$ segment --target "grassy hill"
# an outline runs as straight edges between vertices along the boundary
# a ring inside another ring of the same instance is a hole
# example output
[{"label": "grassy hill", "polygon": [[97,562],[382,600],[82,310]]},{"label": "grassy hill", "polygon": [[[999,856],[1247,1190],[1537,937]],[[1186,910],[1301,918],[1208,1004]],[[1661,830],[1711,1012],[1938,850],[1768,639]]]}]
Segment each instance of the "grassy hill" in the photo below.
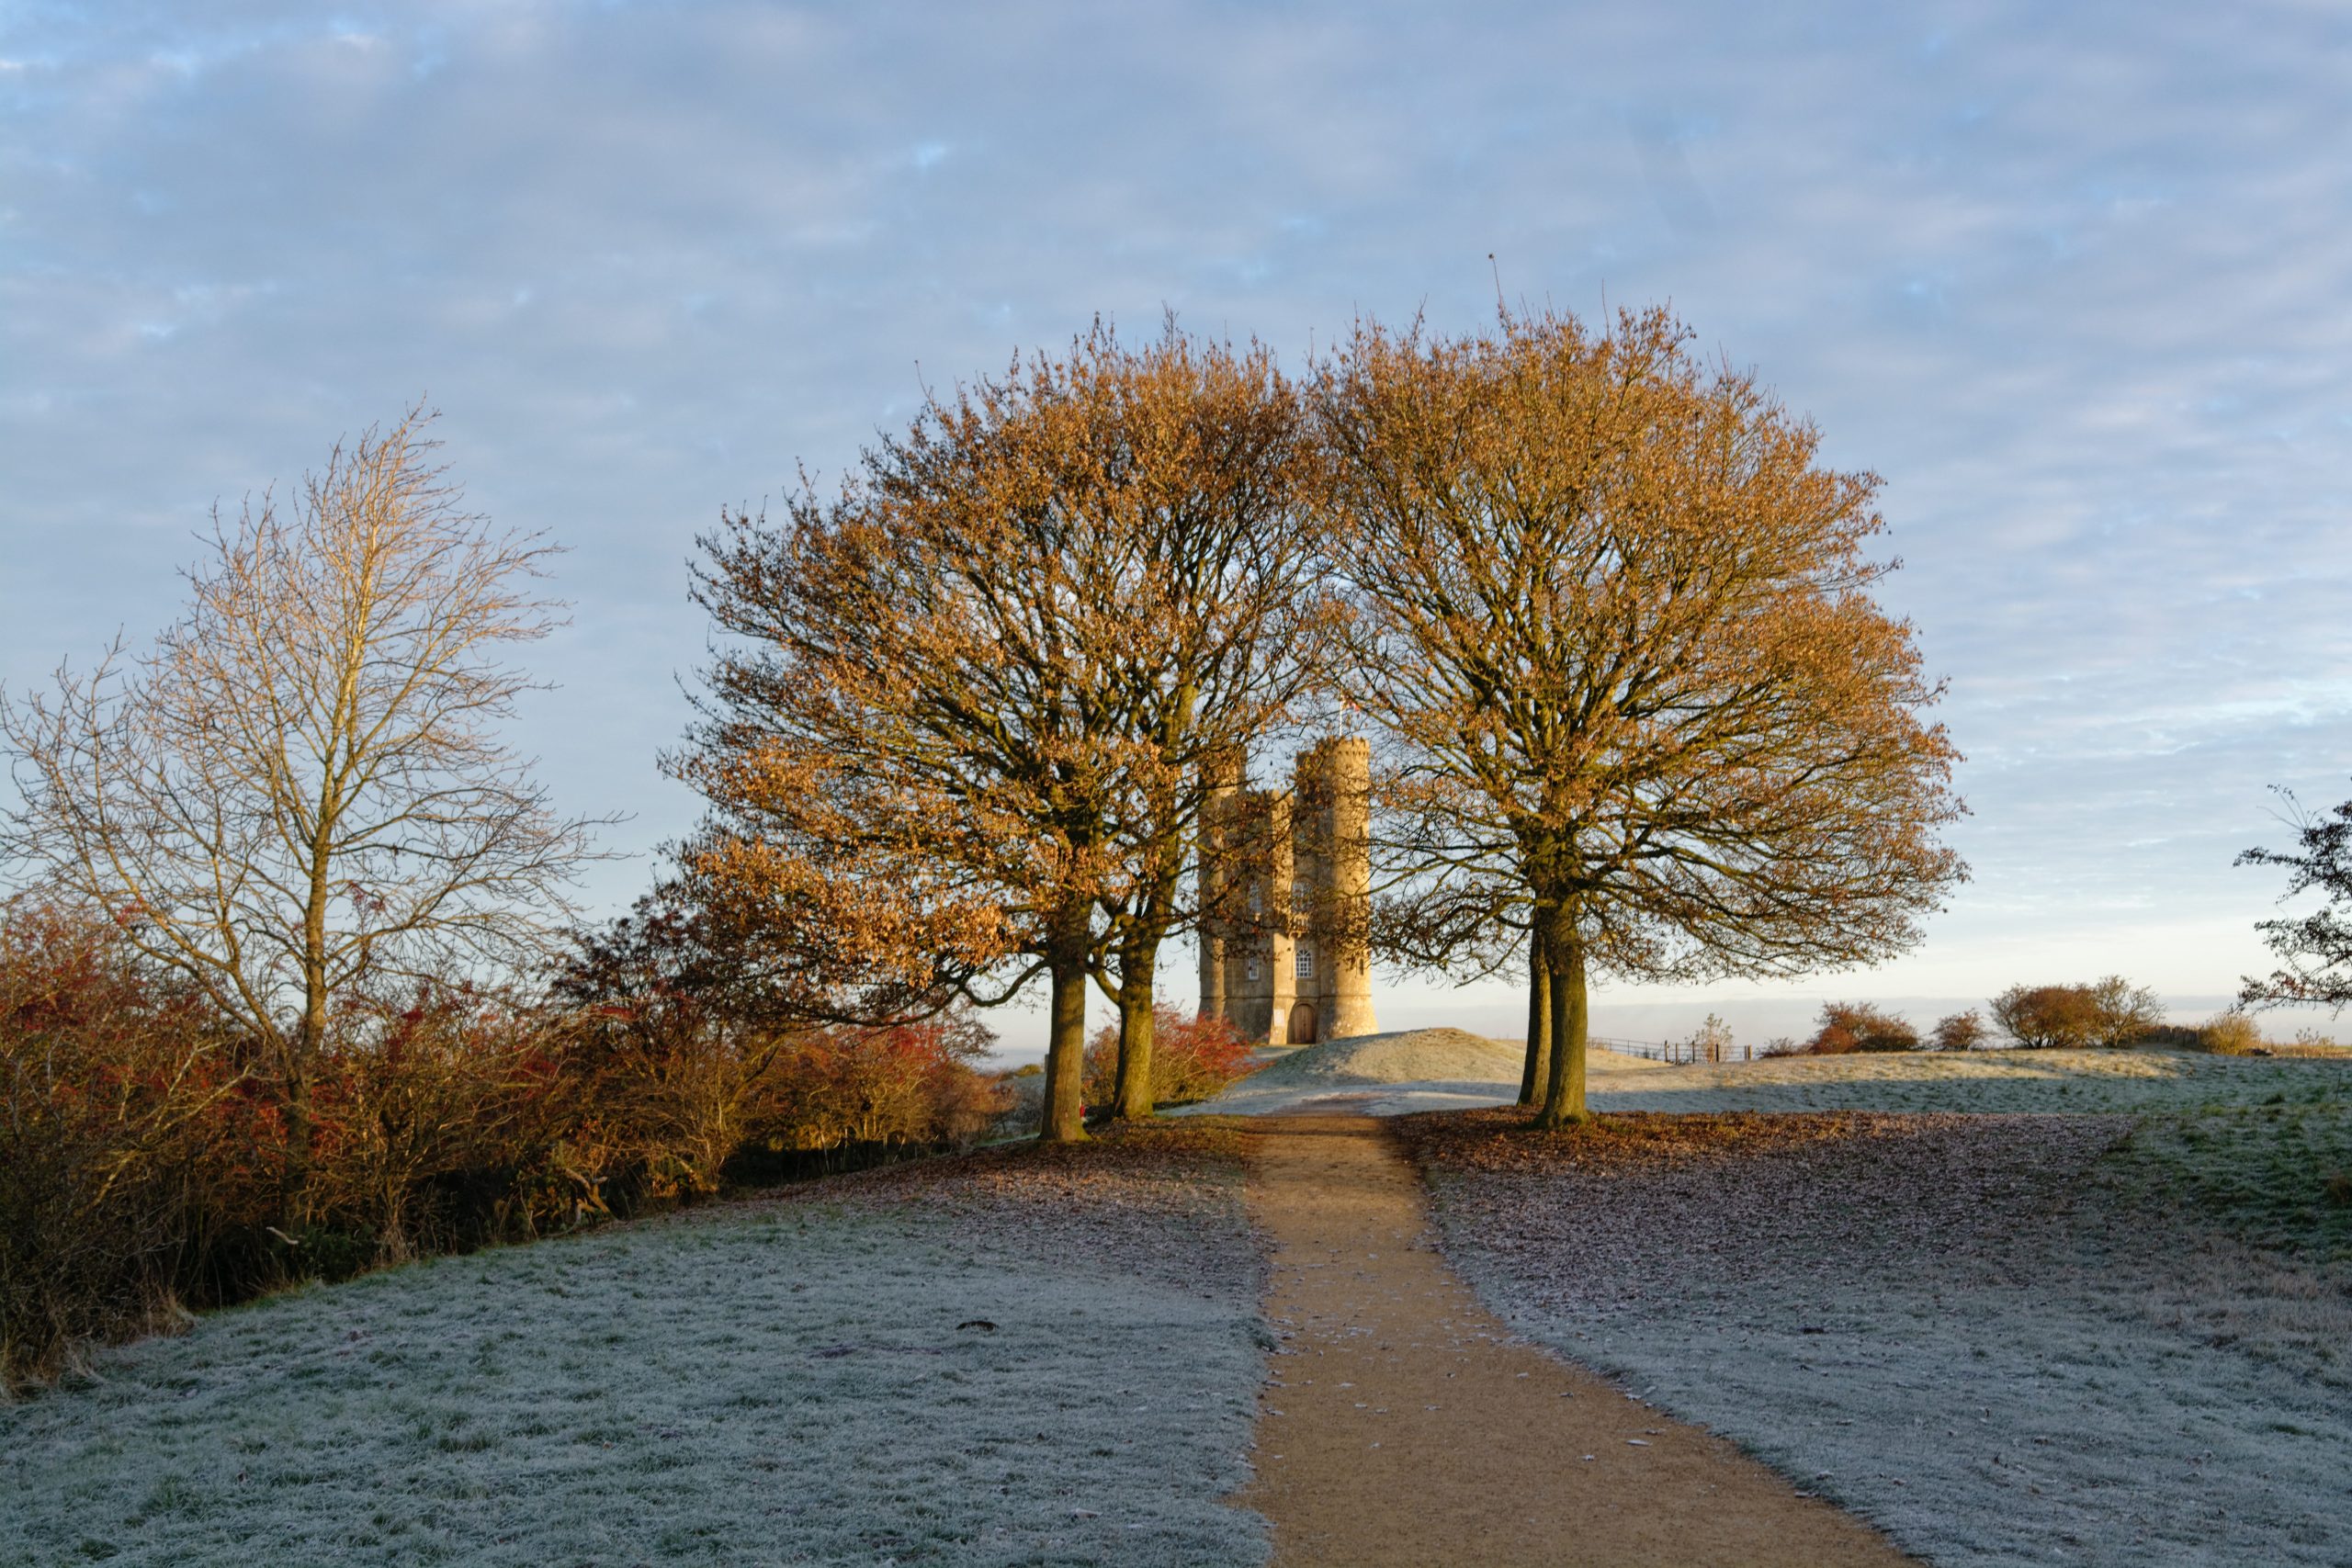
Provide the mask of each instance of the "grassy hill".
[{"label": "grassy hill", "polygon": [[1240,1484],[1260,1372],[1259,1261],[1243,1221],[1233,1136],[1193,1127],[1059,1153],[1025,1149],[882,1172],[532,1246],[433,1260],[208,1316],[184,1336],[107,1353],[88,1378],[0,1412],[0,1562],[413,1564],[1258,1562],[1266,1552],[1260,1522],[1216,1501]]}]

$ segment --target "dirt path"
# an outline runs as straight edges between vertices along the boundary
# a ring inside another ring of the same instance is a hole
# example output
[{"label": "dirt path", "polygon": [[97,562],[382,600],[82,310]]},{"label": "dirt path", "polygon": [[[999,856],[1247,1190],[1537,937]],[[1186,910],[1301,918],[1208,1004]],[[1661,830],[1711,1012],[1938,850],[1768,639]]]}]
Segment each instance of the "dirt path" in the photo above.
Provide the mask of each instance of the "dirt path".
[{"label": "dirt path", "polygon": [[1238,1500],[1274,1522],[1277,1568],[1337,1565],[1640,1564],[1886,1568],[1913,1562],[1871,1529],[1823,1502],[1800,1497],[1787,1483],[1724,1441],[1634,1402],[1609,1384],[1510,1339],[1433,1250],[1418,1179],[1375,1121],[1353,1114],[1265,1118],[1256,1130],[1250,1185],[1253,1213],[1276,1245],[1269,1312],[1285,1338],[1276,1354],[1258,1429],[1257,1478]]}]

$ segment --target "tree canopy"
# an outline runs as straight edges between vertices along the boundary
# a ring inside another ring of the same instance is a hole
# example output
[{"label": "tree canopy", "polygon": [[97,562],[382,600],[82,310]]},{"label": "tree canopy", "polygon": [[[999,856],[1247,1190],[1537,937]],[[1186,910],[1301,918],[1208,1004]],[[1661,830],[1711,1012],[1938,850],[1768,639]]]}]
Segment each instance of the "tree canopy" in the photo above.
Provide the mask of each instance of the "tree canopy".
[{"label": "tree canopy", "polygon": [[[1295,500],[1317,471],[1295,395],[1264,352],[1195,342],[1170,328],[1140,351],[1100,327],[1061,357],[1040,356],[929,403],[906,434],[872,448],[835,498],[803,488],[779,524],[737,513],[706,543],[697,596],[727,635],[689,750],[673,764],[712,802],[710,821],[684,858],[709,900],[754,926],[804,971],[812,1005],[906,1011],[951,994],[998,1003],[1043,974],[1053,991],[1045,1134],[1078,1137],[1085,988],[1090,977],[1116,970],[1136,997],[1122,1011],[1148,1051],[1156,949],[1175,923],[1211,763],[1286,719],[1310,686],[1328,601],[1300,578],[1309,513]],[[1121,1086],[1148,1098],[1148,1059]]]},{"label": "tree canopy", "polygon": [[1875,961],[1917,940],[1918,919],[1965,871],[1936,831],[1962,809],[1948,785],[1956,750],[1926,714],[1940,689],[1923,676],[1911,626],[1874,602],[1877,478],[1819,467],[1817,432],[1777,405],[1750,376],[1699,360],[1679,323],[1656,310],[1623,314],[1604,335],[1563,314],[1504,315],[1489,333],[1449,339],[1363,324],[1318,379],[1318,414],[1331,465],[1332,566],[1349,581],[1357,628],[1343,677],[1350,700],[1382,734],[1390,852],[1425,866],[1430,906],[1442,911],[1522,903],[1549,972],[1552,1045],[1542,1120],[1582,1117],[1586,986],[1594,970],[1649,977],[1783,974]]}]

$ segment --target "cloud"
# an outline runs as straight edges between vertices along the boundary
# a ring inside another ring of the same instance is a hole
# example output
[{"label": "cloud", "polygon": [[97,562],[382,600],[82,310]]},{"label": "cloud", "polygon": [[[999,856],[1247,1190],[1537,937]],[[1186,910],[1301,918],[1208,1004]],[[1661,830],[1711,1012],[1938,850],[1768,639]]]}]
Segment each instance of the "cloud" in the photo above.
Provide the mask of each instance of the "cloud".
[{"label": "cloud", "polygon": [[[576,626],[544,652],[563,688],[532,710],[530,739],[568,806],[634,809],[640,848],[682,830],[693,807],[651,765],[682,723],[673,678],[702,658],[682,562],[719,505],[776,493],[800,459],[832,474],[933,384],[1001,367],[1015,346],[1056,344],[1096,314],[1264,337],[1295,360],[1363,310],[1467,328],[1492,311],[1491,252],[1509,296],[1581,310],[1661,299],[1821,423],[1828,459],[1885,476],[1894,605],[1918,624],[1976,810],[1956,837],[1978,869],[1931,944],[1997,976],[2003,931],[2161,955],[2188,992],[2227,990],[2271,891],[2227,859],[2267,831],[2269,783],[2334,800],[2352,750],[2352,171],[2346,24],[2326,6],[2273,7],[2259,27],[2219,8],[2006,4],[1893,11],[1849,0],[1793,20],[1754,7],[1079,6],[1026,3],[969,13],[766,6],[49,7],[1,28],[0,259],[1,676],[20,684],[117,625],[159,626],[177,599],[170,567],[207,507],[318,462],[332,441],[429,391],[477,504],[564,537]],[[2165,919],[2192,906],[2242,940],[2184,939]]]}]

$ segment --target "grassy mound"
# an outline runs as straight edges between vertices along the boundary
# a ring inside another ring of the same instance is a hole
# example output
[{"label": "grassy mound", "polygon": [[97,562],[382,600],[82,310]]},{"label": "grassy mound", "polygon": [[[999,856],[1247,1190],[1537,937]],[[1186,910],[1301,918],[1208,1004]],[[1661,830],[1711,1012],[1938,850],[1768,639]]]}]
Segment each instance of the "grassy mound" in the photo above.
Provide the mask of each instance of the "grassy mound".
[{"label": "grassy mound", "polygon": [[1519,1044],[1487,1039],[1456,1028],[1440,1027],[1346,1038],[1299,1048],[1272,1061],[1248,1080],[1251,1087],[1326,1084],[1386,1084],[1431,1081],[1472,1082],[1508,1081],[1516,1084],[1521,1071],[1522,1051]]}]

